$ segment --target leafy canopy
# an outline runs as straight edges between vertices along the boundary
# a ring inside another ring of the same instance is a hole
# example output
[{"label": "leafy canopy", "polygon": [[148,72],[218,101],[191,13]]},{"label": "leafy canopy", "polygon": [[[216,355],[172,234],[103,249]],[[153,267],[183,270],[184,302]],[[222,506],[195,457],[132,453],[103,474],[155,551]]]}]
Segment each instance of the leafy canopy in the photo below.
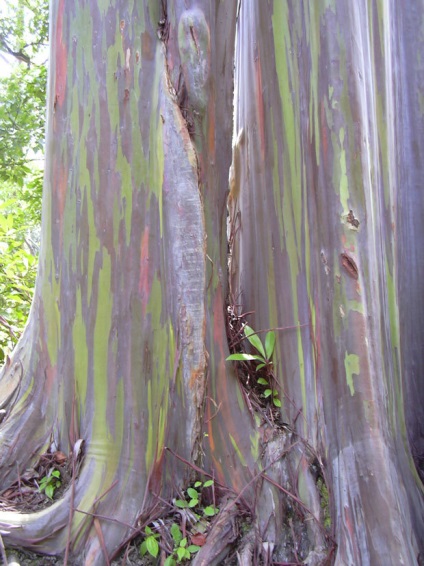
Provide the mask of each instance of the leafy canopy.
[{"label": "leafy canopy", "polygon": [[3,0],[0,6],[0,65],[4,73],[0,78],[0,364],[14,346],[26,322],[32,299],[38,260],[38,250],[41,214],[41,200],[43,176],[43,160],[46,95],[48,24],[48,3],[44,0]]}]

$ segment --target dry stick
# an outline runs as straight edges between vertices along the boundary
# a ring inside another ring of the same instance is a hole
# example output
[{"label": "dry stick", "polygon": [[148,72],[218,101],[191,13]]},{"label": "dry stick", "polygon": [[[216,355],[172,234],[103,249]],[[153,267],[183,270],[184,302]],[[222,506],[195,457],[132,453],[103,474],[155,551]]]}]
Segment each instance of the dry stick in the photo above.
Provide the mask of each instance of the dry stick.
[{"label": "dry stick", "polygon": [[178,509],[178,508],[164,499],[159,495],[154,492],[152,492],[153,496],[157,498],[160,501],[169,507],[174,511]]},{"label": "dry stick", "polygon": [[205,398],[208,399],[215,405],[216,410],[214,414],[203,423],[206,424],[212,420],[219,413],[222,403],[221,401],[219,404],[219,405],[210,397],[209,396]]},{"label": "dry stick", "polygon": [[[79,512],[86,515],[93,517],[98,517],[104,519],[114,521],[111,518],[93,513],[85,512],[77,508],[74,508],[74,512]],[[117,481],[116,479],[111,486],[93,502],[93,508],[97,503],[97,502],[103,498],[115,485],[116,485]],[[76,539],[77,538],[84,527],[84,523],[81,523],[78,528],[75,534]],[[117,523],[121,524],[118,520]]]},{"label": "dry stick", "polygon": [[137,531],[140,529],[137,527],[135,527],[129,524],[114,518],[102,515],[95,513],[84,511],[77,508],[75,508],[74,511],[85,515],[104,520],[116,523],[122,526],[124,526],[135,531]]},{"label": "dry stick", "polygon": [[2,557],[3,563],[6,566],[8,566],[8,562],[3,541],[1,534],[0,535],[0,552]]},{"label": "dry stick", "polygon": [[[213,480],[215,481],[214,478],[213,474],[211,474],[185,459],[176,453],[171,449],[170,448],[165,446],[164,449],[167,450],[174,456],[179,460],[196,471],[201,474],[209,477]],[[223,488],[228,490],[229,491],[235,491],[230,489],[226,486],[220,483],[221,482],[215,482],[218,484]]]},{"label": "dry stick", "polygon": [[95,517],[94,520],[94,526],[104,555],[106,563],[107,566],[110,566],[110,563],[109,558],[104,539],[100,523],[97,517]]},{"label": "dry stick", "polygon": [[107,490],[100,495],[100,496],[95,499],[93,503],[93,507],[111,491],[115,486],[118,482],[118,480],[116,479]]},{"label": "dry stick", "polygon": [[[153,514],[153,519],[151,514],[148,520],[136,527],[131,528],[135,531],[131,535],[126,538],[115,550],[111,557],[112,562],[118,556],[124,547],[124,546],[129,544],[138,534],[142,532],[142,529],[156,518]],[[157,501],[153,508],[149,511],[152,515],[157,506]],[[137,520],[140,521],[140,515]],[[157,515],[158,519],[160,515]],[[156,495],[153,493],[154,497]]]}]

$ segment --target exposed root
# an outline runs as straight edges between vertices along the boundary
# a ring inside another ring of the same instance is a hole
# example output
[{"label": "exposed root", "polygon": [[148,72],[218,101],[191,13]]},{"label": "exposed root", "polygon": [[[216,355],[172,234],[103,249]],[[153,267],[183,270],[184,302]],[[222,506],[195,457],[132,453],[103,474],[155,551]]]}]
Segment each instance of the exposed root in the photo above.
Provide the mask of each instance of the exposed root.
[{"label": "exposed root", "polygon": [[205,543],[196,555],[192,563],[193,566],[213,566],[223,564],[231,549],[234,542],[238,537],[238,532],[236,524],[236,519],[238,511],[231,500],[227,500],[226,504],[222,501],[219,515],[213,524]]}]

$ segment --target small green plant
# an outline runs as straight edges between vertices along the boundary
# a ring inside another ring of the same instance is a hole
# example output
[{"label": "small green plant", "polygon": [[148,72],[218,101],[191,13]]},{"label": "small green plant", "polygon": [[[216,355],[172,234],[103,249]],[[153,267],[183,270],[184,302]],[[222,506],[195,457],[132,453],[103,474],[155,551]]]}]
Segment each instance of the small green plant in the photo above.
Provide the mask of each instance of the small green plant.
[{"label": "small green plant", "polygon": [[[209,517],[213,517],[219,512],[218,508],[212,505],[202,506],[202,490],[214,486],[214,480],[208,480],[204,482],[197,481],[185,491],[186,497],[174,500],[175,506],[181,509],[185,509],[189,512],[188,515],[191,526],[190,535],[194,542],[197,535],[201,537],[209,525]],[[173,523],[170,528],[173,544],[173,549],[166,537],[162,541],[162,547],[169,554],[164,562],[164,566],[173,566],[191,559],[194,554],[199,551],[200,546],[193,544],[189,544],[187,536],[184,536],[178,524]],[[144,539],[140,546],[139,551],[141,556],[148,554],[154,558],[158,557],[160,548],[159,541],[161,535],[157,532],[154,532],[151,527],[146,526],[143,533]]]},{"label": "small green plant", "polygon": [[[256,371],[260,370],[264,368],[268,374],[271,374],[272,358],[274,351],[276,337],[274,331],[267,332],[264,344],[252,328],[246,324],[243,329],[246,338],[259,354],[249,354],[244,352],[232,354],[225,359],[228,361],[255,361],[259,362],[256,367]],[[278,391],[271,386],[269,380],[265,377],[259,377],[257,383],[266,387],[262,395],[265,399],[271,397],[274,406],[281,407],[281,402],[278,396]]]},{"label": "small green plant", "polygon": [[147,525],[144,530],[145,538],[141,544],[139,550],[142,557],[148,552],[152,557],[157,558],[159,551],[159,544],[157,539],[160,537],[159,533],[154,533],[152,529]]},{"label": "small green plant", "polygon": [[[180,508],[192,508],[199,507],[201,499],[201,493],[199,490],[209,487],[213,486],[213,480],[208,480],[204,482],[197,481],[193,487],[189,487],[186,491],[187,499],[178,499],[175,501],[175,505]],[[203,514],[210,517],[216,515],[220,510],[210,505],[203,508]]]},{"label": "small green plant", "polygon": [[39,493],[44,491],[47,497],[52,500],[55,490],[60,487],[61,483],[61,476],[60,471],[53,468],[51,468],[48,474],[41,479],[39,486]]},{"label": "small green plant", "polygon": [[177,564],[190,559],[192,555],[199,551],[200,547],[196,545],[188,545],[187,537],[183,537],[180,527],[175,523],[173,523],[170,530],[173,539],[174,545],[173,553],[165,560],[164,566],[174,566]]}]

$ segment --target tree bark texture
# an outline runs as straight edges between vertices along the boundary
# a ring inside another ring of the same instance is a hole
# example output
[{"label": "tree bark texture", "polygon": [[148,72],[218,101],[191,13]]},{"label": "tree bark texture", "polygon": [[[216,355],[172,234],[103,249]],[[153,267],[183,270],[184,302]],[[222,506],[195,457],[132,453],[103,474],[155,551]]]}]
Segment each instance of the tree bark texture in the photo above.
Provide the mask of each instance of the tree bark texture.
[{"label": "tree bark texture", "polygon": [[423,162],[420,144],[424,131],[420,94],[423,76],[421,62],[423,3],[414,1],[401,6],[391,2],[275,2],[265,7],[254,2],[242,3],[236,58],[235,99],[235,132],[244,131],[240,148],[240,193],[231,213],[239,222],[234,252],[233,294],[241,297],[244,310],[254,310],[254,328],[282,327],[310,321],[310,328],[280,335],[277,372],[283,389],[305,418],[298,424],[327,462],[333,494],[338,547],[337,562],[343,564],[416,563],[423,531],[422,487],[412,458],[408,438],[422,466],[422,352],[423,326],[421,321],[422,287],[415,278],[421,276],[424,263],[420,244],[421,224],[415,220],[424,208],[416,175],[421,178]]},{"label": "tree bark texture", "polygon": [[[296,536],[299,540],[298,557],[310,564],[416,564],[423,553],[424,504],[419,464],[423,457],[422,323],[424,260],[420,239],[422,235],[423,119],[423,2],[273,1],[97,1],[53,0],[51,8],[51,47],[46,168],[40,265],[32,311],[23,337],[0,375],[0,404],[8,410],[0,428],[0,477],[3,490],[53,445],[68,453],[79,439],[84,439],[84,457],[78,478],[62,498],[41,512],[21,514],[0,511],[0,527],[5,543],[54,554],[70,549],[77,564],[100,565],[129,536],[155,515],[158,497],[168,500],[187,486],[193,471],[184,461],[205,469],[231,494],[210,538],[222,542],[222,549],[203,547],[197,564],[223,560],[234,540],[223,522],[234,523],[234,506],[242,502],[253,513],[252,534],[243,537],[239,563],[292,561]],[[291,427],[275,429],[252,407],[227,358],[226,311],[228,300],[240,312],[253,311],[248,318],[255,330],[296,327],[279,331],[274,362],[284,419]],[[317,464],[330,493],[332,532],[325,531],[316,471]],[[305,513],[305,530],[297,530],[291,504],[297,500]]]}]

